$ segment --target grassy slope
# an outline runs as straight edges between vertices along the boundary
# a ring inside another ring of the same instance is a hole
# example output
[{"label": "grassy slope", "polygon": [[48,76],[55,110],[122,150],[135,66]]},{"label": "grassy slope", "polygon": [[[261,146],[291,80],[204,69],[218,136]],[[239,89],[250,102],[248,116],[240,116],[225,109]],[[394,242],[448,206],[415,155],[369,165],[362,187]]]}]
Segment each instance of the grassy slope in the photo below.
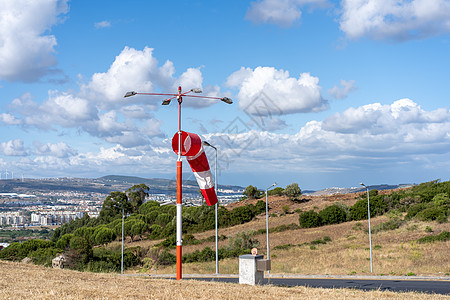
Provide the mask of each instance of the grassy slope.
[{"label": "grassy slope", "polygon": [[[270,234],[270,241],[272,264],[272,273],[325,274],[341,275],[350,274],[370,274],[368,227],[367,220],[361,220],[362,228],[358,228],[355,221],[309,229],[301,229]],[[423,275],[444,276],[450,274],[450,260],[449,256],[450,242],[440,242],[429,244],[419,244],[415,242],[419,238],[432,234],[438,234],[444,230],[450,231],[450,223],[440,224],[433,222],[423,222],[411,221],[403,225],[399,229],[372,234],[373,259],[374,275],[404,275],[410,273],[417,275]],[[281,214],[283,205],[291,205],[291,211],[300,207],[303,211],[315,208],[321,209],[334,203],[338,202],[351,206],[356,202],[356,194],[313,197],[301,203],[293,203],[284,198],[278,197],[269,198],[270,214],[274,213]],[[219,235],[233,236],[240,231],[247,231],[265,228],[265,215],[261,216],[249,223],[219,230]],[[185,273],[215,273],[215,262],[201,263],[185,264],[183,268]],[[293,213],[282,216],[270,217],[269,222],[271,228],[284,224],[298,223],[298,213]],[[295,245],[307,243],[328,235],[332,241],[326,244],[316,245],[315,249],[311,249],[309,244],[299,246],[284,250],[272,250],[276,246],[290,244]],[[238,273],[238,258],[220,261],[220,273]],[[214,249],[214,242],[197,245],[188,245],[183,247],[183,253],[188,253],[208,246]],[[260,241],[259,253],[266,254],[266,234],[254,236]],[[370,219],[372,227],[389,219],[385,216]],[[214,230],[195,234],[197,240],[214,235]],[[129,244],[129,246],[139,245],[147,247],[156,243],[155,241],[143,241]],[[158,273],[175,273],[175,266],[159,269]],[[433,229],[434,233],[427,233],[424,229],[428,226]],[[219,247],[228,244],[226,240],[219,243]],[[245,204],[241,202],[234,205],[240,205]],[[136,272],[139,270],[131,270],[128,272]]]},{"label": "grassy slope", "polygon": [[325,299],[449,299],[449,296],[412,293],[397,293],[386,291],[365,291],[345,289],[322,289],[302,287],[296,287],[288,288],[272,286],[247,286],[228,283],[204,282],[188,280],[176,281],[172,280],[150,279],[131,277],[124,277],[114,274],[99,274],[47,268],[28,264],[0,261],[0,299]]}]

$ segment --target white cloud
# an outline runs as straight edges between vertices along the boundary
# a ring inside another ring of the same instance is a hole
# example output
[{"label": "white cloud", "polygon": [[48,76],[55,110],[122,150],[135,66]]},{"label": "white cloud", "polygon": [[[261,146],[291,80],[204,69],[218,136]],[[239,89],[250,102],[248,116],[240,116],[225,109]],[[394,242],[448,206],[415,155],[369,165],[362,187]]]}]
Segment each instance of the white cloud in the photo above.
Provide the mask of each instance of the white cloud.
[{"label": "white cloud", "polygon": [[266,116],[306,112],[315,112],[325,110],[328,105],[326,100],[322,98],[318,78],[310,75],[309,73],[302,73],[298,79],[290,76],[288,71],[278,70],[272,67],[257,67],[256,69],[246,68],[242,68],[229,76],[226,83],[229,87],[235,87],[239,89],[238,97],[239,101],[239,107],[247,113],[259,116]]},{"label": "white cloud", "polygon": [[307,5],[311,7],[323,7],[328,5],[328,0],[260,0],[255,2],[251,2],[251,6],[246,14],[246,19],[248,19],[255,23],[270,23],[284,27],[290,26],[296,21],[300,19],[302,14],[301,8]]},{"label": "white cloud", "polygon": [[95,101],[105,107],[107,107],[124,101],[123,97],[127,91],[152,92],[157,88],[164,90],[172,86],[174,81],[173,75],[175,71],[172,62],[168,61],[159,68],[157,59],[153,57],[153,49],[146,47],[142,51],[127,47],[125,47],[112,64],[107,72],[103,73],[95,73],[89,83],[81,85],[81,95],[87,98]]},{"label": "white cloud", "polygon": [[59,142],[54,144],[50,143],[43,144],[40,142],[36,141],[32,144],[34,144],[35,150],[36,155],[45,156],[52,156],[60,158],[65,158],[76,155],[77,151],[72,148],[65,143],[63,142]]},{"label": "white cloud", "polygon": [[107,20],[99,22],[98,22],[94,24],[94,26],[96,29],[107,28],[111,26],[111,25],[110,21],[105,21]]},{"label": "white cloud", "polygon": [[328,90],[328,93],[332,96],[337,99],[343,99],[347,97],[349,93],[355,90],[357,90],[357,88],[355,80],[345,81],[347,80],[342,80],[340,81],[341,87],[336,86],[336,85],[331,89]]},{"label": "white cloud", "polygon": [[410,99],[401,99],[387,106],[377,103],[349,109],[340,114],[334,114],[323,121],[311,121],[306,124],[295,134],[278,134],[265,131],[252,130],[233,134],[228,133],[206,134],[206,139],[221,149],[222,168],[227,167],[227,172],[255,172],[271,170],[289,170],[289,172],[338,172],[369,165],[373,172],[379,172],[383,169],[403,165],[408,168],[428,168],[437,163],[449,164],[450,147],[450,110],[443,108],[427,112]]},{"label": "white cloud", "polygon": [[8,125],[18,125],[22,124],[22,121],[18,119],[13,115],[9,113],[4,113],[0,114],[0,121]]},{"label": "white cloud", "polygon": [[24,156],[28,155],[28,153],[24,146],[24,145],[23,141],[19,139],[14,139],[16,140],[12,140],[5,142],[0,143],[0,153],[7,156]]},{"label": "white cloud", "polygon": [[11,107],[22,116],[22,120],[14,117],[16,123],[20,122],[25,125],[32,126],[43,129],[49,129],[56,125],[67,128],[73,127],[77,128],[82,126],[87,123],[97,119],[97,109],[86,100],[67,93],[61,93],[57,91],[50,91],[48,99],[41,104],[37,102],[33,101],[33,96],[27,92],[19,98],[13,99]]},{"label": "white cloud", "polygon": [[365,37],[378,40],[384,39],[401,41],[405,40],[425,38],[437,35],[450,33],[450,1],[446,0],[342,0],[341,4],[342,8],[342,14],[340,20],[340,29],[351,39],[357,39]]},{"label": "white cloud", "polygon": [[55,36],[48,34],[51,28],[60,21],[59,16],[68,12],[67,0],[51,0],[45,1],[23,0],[7,1],[9,0],[0,0],[0,79],[10,81],[19,81],[30,82],[37,81],[42,77],[50,73],[58,72],[54,68],[57,63],[54,53],[54,48],[57,44]]}]

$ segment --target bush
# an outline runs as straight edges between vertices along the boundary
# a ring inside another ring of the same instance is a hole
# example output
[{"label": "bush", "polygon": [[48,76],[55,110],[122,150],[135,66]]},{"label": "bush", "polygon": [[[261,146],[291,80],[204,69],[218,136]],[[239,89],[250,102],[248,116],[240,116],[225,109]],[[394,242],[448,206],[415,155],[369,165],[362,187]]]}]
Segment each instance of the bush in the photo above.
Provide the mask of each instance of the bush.
[{"label": "bush", "polygon": [[164,250],[159,256],[157,261],[158,265],[171,265],[176,263],[176,256],[167,251],[169,250]]},{"label": "bush", "polygon": [[26,241],[22,243],[13,243],[4,249],[0,251],[0,259],[12,260],[15,261],[21,260],[29,255],[30,253],[39,249],[51,248],[55,248],[55,242],[47,241],[39,239],[32,239]]},{"label": "bush", "polygon": [[321,222],[319,214],[312,210],[301,213],[299,216],[299,223],[302,228],[308,228],[317,227],[321,225]]},{"label": "bush", "polygon": [[53,248],[40,248],[36,250],[29,253],[28,255],[32,260],[33,264],[43,265],[47,267],[53,266],[52,265],[52,259],[56,257],[57,254],[62,252],[61,249]]},{"label": "bush", "polygon": [[[367,205],[367,199],[361,199],[356,202],[350,209],[350,215],[352,220],[360,220],[368,218]],[[373,217],[377,215],[382,215],[387,210],[387,205],[383,198],[383,195],[381,195],[370,198],[370,216]],[[369,194],[370,196],[370,191]]]},{"label": "bush", "polygon": [[215,251],[213,251],[210,247],[206,247],[201,251],[197,250],[189,254],[184,255],[183,254],[182,261],[186,263],[197,262],[206,262],[215,260]]},{"label": "bush", "polygon": [[437,235],[428,236],[418,239],[418,243],[430,243],[438,241],[446,241],[450,240],[450,232],[446,231],[443,231],[441,234]]},{"label": "bush", "polygon": [[347,216],[346,212],[341,206],[335,205],[331,205],[319,212],[320,219],[322,224],[325,225],[332,224],[336,224],[344,222],[347,220]]},{"label": "bush", "polygon": [[405,219],[410,219],[414,217],[420,212],[425,209],[426,205],[423,203],[416,203],[418,204],[411,205],[407,210],[407,214],[405,217]]},{"label": "bush", "polygon": [[441,207],[431,207],[424,209],[425,210],[419,212],[416,216],[419,220],[424,221],[433,221],[438,219],[443,216],[445,217],[445,210]]},{"label": "bush", "polygon": [[386,231],[398,229],[404,222],[404,221],[398,218],[395,218],[383,223],[381,223],[372,227],[371,230],[372,233],[376,233],[382,231]]},{"label": "bush", "polygon": [[284,194],[284,189],[280,187],[277,187],[267,192],[268,196],[283,196]]}]

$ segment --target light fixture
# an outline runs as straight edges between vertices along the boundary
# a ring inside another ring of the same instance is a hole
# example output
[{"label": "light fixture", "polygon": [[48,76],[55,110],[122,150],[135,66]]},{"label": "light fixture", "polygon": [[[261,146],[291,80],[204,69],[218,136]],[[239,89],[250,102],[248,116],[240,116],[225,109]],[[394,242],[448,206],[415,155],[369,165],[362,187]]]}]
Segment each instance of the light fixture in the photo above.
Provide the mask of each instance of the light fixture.
[{"label": "light fixture", "polygon": [[222,101],[228,104],[232,104],[233,103],[232,99],[231,99],[227,97],[224,97],[220,99]]},{"label": "light fixture", "polygon": [[124,98],[133,96],[137,94],[135,91],[129,91],[131,92],[127,92],[124,96]]}]

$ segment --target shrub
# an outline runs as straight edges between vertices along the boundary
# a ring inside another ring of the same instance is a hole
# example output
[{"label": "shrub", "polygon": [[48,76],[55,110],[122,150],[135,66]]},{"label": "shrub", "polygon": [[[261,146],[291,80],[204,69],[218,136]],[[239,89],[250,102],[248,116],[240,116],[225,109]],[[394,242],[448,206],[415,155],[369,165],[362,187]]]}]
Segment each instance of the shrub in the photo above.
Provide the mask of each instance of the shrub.
[{"label": "shrub", "polygon": [[299,222],[300,226],[304,228],[308,228],[317,227],[321,225],[321,222],[319,214],[312,210],[301,213],[299,216]]},{"label": "shrub", "polygon": [[[367,205],[367,200],[361,199],[356,202],[350,209],[350,215],[352,220],[360,220],[368,218]],[[371,217],[382,214],[386,211],[387,207],[386,203],[382,197],[382,195],[381,195],[370,198],[370,211]]]},{"label": "shrub", "polygon": [[158,265],[171,265],[176,263],[176,256],[172,254],[166,250],[165,250],[159,255],[158,260]]},{"label": "shrub", "polygon": [[22,243],[13,243],[1,251],[0,252],[0,259],[3,259],[16,261],[21,260],[29,255],[30,253],[39,249],[54,248],[55,244],[54,242],[37,239],[32,239],[26,241]]},{"label": "shrub", "polygon": [[331,205],[324,209],[319,212],[320,219],[323,225],[332,224],[336,224],[341,223],[346,221],[347,217],[345,210],[340,206],[336,205]]},{"label": "shrub", "polygon": [[280,187],[277,187],[267,192],[268,196],[283,196],[284,194],[284,189]]},{"label": "shrub", "polygon": [[445,216],[445,210],[441,207],[429,207],[418,213],[416,216],[419,220],[424,221],[433,221],[438,219],[439,217],[444,216]]},{"label": "shrub", "polygon": [[376,233],[382,231],[386,231],[398,229],[404,222],[404,221],[398,218],[395,218],[383,223],[381,223],[372,227],[371,230],[372,233]]},{"label": "shrub", "polygon": [[406,219],[410,219],[417,215],[420,212],[425,209],[426,205],[423,203],[416,203],[418,204],[411,205],[407,210],[407,214],[405,218]]},{"label": "shrub", "polygon": [[49,268],[52,264],[52,259],[55,258],[58,253],[61,253],[61,249],[53,248],[40,248],[36,250],[29,253],[28,255],[32,260],[33,264],[43,265]]},{"label": "shrub", "polygon": [[438,241],[446,241],[450,240],[450,232],[446,231],[443,231],[441,234],[437,235],[428,236],[418,239],[418,243],[430,243]]}]

